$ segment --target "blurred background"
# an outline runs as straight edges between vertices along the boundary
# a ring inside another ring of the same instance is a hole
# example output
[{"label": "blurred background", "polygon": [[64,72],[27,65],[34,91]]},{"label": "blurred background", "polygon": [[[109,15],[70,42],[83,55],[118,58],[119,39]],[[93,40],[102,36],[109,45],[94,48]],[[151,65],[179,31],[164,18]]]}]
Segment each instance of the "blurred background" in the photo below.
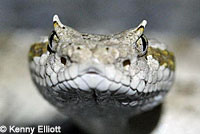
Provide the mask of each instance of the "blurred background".
[{"label": "blurred background", "polygon": [[43,99],[36,89],[31,80],[28,68],[28,60],[27,55],[31,44],[40,39],[40,36],[46,36],[50,34],[52,30],[52,18],[54,14],[58,14],[63,23],[76,29],[82,32],[97,33],[106,34],[119,32],[137,26],[145,18],[148,22],[145,32],[146,36],[150,38],[155,38],[168,45],[169,49],[175,53],[176,57],[176,80],[172,90],[166,98],[163,108],[160,120],[157,126],[150,134],[169,134],[173,133],[182,134],[194,134],[199,133],[200,129],[200,59],[200,0],[161,0],[156,0],[152,1],[146,0],[121,0],[115,1],[101,0],[61,0],[57,1],[51,0],[28,0],[1,0],[0,3],[0,124],[17,124],[24,123],[30,124],[45,123],[54,120],[63,120],[65,117],[58,113],[56,109]]}]

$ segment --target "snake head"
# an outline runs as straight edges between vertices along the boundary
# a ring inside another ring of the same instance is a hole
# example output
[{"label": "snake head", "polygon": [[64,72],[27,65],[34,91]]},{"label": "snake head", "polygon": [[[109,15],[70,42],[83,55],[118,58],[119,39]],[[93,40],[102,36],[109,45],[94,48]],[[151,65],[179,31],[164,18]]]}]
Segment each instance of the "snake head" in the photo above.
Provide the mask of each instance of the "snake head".
[{"label": "snake head", "polygon": [[[49,37],[49,41],[48,50],[50,54],[47,61],[47,66],[50,66],[51,68],[55,68],[56,72],[60,71],[61,75],[64,72],[66,76],[66,81],[68,81],[68,76],[71,75],[72,79],[84,77],[86,84],[90,86],[83,90],[90,90],[94,88],[102,81],[108,81],[108,83],[103,83],[103,85],[110,83],[115,83],[112,85],[119,83],[126,84],[123,86],[126,90],[130,85],[131,79],[137,72],[143,71],[146,75],[149,69],[147,63],[144,57],[147,51],[148,46],[148,42],[146,38],[143,33],[147,22],[144,20],[135,28],[124,31],[120,33],[108,35],[99,35],[93,34],[81,33],[70,27],[62,24],[60,20],[56,14],[53,18],[53,23],[54,29],[52,33]],[[109,87],[105,88],[100,87],[99,90],[105,90]],[[58,76],[59,79],[59,73]]]},{"label": "snake head", "polygon": [[[134,107],[139,105],[147,108],[155,106],[162,101],[163,97],[172,85],[174,76],[173,74],[174,64],[173,55],[162,46],[162,43],[156,42],[152,40],[148,40],[144,34],[144,29],[147,23],[145,20],[143,21],[135,28],[124,31],[120,33],[108,35],[102,35],[81,33],[68,26],[62,24],[56,14],[53,18],[53,23],[54,29],[47,42],[37,43],[31,48],[30,57],[31,55],[30,66],[33,78],[35,82],[42,92],[44,96],[57,106],[72,104],[81,106],[85,103],[93,106],[111,104],[121,106],[121,105]],[[46,50],[46,44],[48,44],[47,51]],[[58,101],[60,104],[56,105]]]},{"label": "snake head", "polygon": [[[133,57],[142,56],[146,54],[148,46],[148,42],[147,38],[143,34],[145,26],[146,26],[147,22],[148,21],[144,20],[135,28],[127,30],[117,34],[109,35],[98,35],[81,33],[70,27],[62,24],[60,20],[56,14],[53,18],[53,21],[54,29],[52,33],[49,37],[49,41],[48,50],[51,52],[57,53],[60,57],[65,57],[65,59],[68,59],[68,62],[74,62],[78,63],[96,61],[97,63],[108,64],[113,64],[121,61],[125,57],[129,57],[129,58]],[[129,63],[128,61],[124,64]]]}]

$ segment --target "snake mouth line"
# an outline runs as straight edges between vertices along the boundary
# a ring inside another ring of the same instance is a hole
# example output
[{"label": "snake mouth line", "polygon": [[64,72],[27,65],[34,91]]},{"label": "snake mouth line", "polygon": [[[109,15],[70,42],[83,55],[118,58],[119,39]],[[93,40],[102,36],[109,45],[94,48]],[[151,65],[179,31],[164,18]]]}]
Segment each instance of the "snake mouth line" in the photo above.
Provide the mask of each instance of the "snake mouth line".
[{"label": "snake mouth line", "polygon": [[[69,68],[65,69],[66,70],[57,74],[57,82],[51,82],[54,83],[51,87],[55,88],[62,85],[62,88],[67,90],[68,89],[72,89],[76,90],[77,89],[86,91],[90,91],[94,89],[102,92],[107,90],[116,91],[119,89],[119,92],[123,92],[122,93],[126,92],[130,89],[133,91],[131,92],[136,92],[135,89],[131,89],[130,86],[131,78],[128,76],[124,75],[121,71],[117,70],[114,66],[110,66],[92,65],[80,65],[73,65]],[[62,78],[60,77],[63,76]]]},{"label": "snake mouth line", "polygon": [[60,88],[64,90],[79,90],[86,91],[90,92],[92,90],[96,90],[102,92],[108,91],[124,94],[129,92],[129,94],[134,94],[138,91],[135,89],[131,89],[131,87],[120,82],[117,82],[113,80],[108,79],[106,76],[99,73],[95,71],[89,71],[83,74],[79,74],[76,78],[60,81],[56,84],[51,87],[54,88]]},{"label": "snake mouth line", "polygon": [[86,73],[90,74],[97,74],[99,73],[92,71],[90,71]]},{"label": "snake mouth line", "polygon": [[[173,77],[173,72],[170,73],[170,76],[166,75],[166,76],[170,77],[167,79],[162,81],[162,79],[158,81],[157,82],[156,84],[152,83],[147,83],[149,82],[145,79],[140,78],[138,75],[130,76],[124,73],[118,69],[113,65],[109,65],[93,64],[89,64],[83,63],[85,64],[72,64],[70,67],[66,68],[60,68],[59,71],[55,71],[55,70],[51,65],[47,66],[45,70],[41,68],[41,72],[33,70],[33,74],[36,82],[42,86],[51,88],[56,91],[62,90],[65,91],[81,91],[90,92],[93,90],[102,93],[107,91],[115,94],[119,94],[129,96],[133,96],[143,94],[150,94],[153,92],[169,89],[165,87],[169,87],[171,85],[171,81]],[[43,76],[40,74],[44,74]]]}]

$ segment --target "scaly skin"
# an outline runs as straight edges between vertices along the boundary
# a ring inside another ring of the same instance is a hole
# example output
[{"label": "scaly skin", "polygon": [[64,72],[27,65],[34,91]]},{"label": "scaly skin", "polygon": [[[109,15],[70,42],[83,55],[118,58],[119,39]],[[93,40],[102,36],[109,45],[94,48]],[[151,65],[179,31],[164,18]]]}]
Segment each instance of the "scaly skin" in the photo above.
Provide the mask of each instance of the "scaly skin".
[{"label": "scaly skin", "polygon": [[164,97],[171,87],[174,80],[174,76],[175,66],[173,53],[167,50],[165,45],[155,40],[150,40],[145,37],[143,33],[146,21],[143,21],[138,27],[117,34],[109,35],[98,35],[81,33],[69,27],[62,24],[55,14],[53,21],[54,21],[54,35],[49,37],[50,40],[44,39],[43,41],[33,44],[29,52],[29,62],[32,78],[39,90],[46,99],[60,110],[65,112],[65,114],[72,118],[81,119],[89,118],[106,117],[110,115],[117,117],[123,117],[125,118],[137,113],[151,109],[162,102]]}]

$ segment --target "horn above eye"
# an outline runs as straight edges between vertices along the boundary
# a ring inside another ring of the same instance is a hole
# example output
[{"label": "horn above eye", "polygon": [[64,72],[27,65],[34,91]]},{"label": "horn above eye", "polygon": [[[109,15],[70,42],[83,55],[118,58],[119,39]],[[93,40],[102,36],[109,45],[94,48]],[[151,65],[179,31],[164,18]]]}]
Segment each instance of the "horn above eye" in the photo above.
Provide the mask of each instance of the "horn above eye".
[{"label": "horn above eye", "polygon": [[142,56],[146,54],[148,47],[148,41],[146,37],[145,37],[143,33],[141,37],[140,35],[140,38],[136,41],[135,46],[136,50],[139,52],[139,56]]}]

